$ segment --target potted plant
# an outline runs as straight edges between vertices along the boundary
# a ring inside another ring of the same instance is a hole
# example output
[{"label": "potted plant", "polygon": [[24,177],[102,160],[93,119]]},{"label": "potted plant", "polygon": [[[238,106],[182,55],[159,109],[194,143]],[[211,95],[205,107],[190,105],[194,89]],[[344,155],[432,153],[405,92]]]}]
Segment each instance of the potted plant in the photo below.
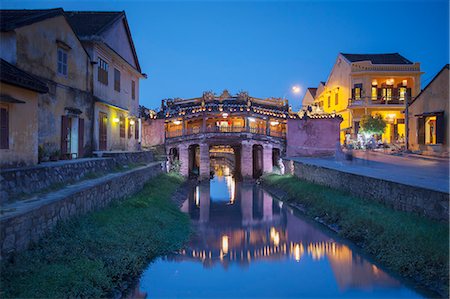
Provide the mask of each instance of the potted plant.
[{"label": "potted plant", "polygon": [[58,161],[60,157],[60,151],[58,150],[56,150],[52,152],[50,156],[50,161]]}]

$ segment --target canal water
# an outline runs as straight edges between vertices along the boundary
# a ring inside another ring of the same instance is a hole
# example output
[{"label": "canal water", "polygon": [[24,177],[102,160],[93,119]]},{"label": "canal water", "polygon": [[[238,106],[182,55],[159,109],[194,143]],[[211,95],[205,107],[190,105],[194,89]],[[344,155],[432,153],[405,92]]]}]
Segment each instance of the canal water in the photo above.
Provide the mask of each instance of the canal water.
[{"label": "canal water", "polygon": [[192,189],[181,209],[191,217],[195,232],[186,248],[175,254],[157,259],[143,274],[135,292],[135,297],[160,298],[195,298],[252,297],[257,298],[312,297],[381,298],[416,298],[421,296],[365,258],[349,245],[336,237],[334,233],[307,219],[271,196],[259,186],[254,184],[248,185],[236,182],[225,169],[210,181],[196,186]]}]

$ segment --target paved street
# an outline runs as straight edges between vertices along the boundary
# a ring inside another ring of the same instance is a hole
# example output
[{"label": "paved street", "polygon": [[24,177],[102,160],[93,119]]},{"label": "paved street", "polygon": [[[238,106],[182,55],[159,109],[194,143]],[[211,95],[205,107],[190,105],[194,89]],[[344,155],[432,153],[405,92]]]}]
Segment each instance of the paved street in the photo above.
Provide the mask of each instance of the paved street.
[{"label": "paved street", "polygon": [[293,160],[347,172],[362,175],[425,188],[449,193],[449,164],[447,159],[428,159],[424,158],[395,156],[381,153],[373,152],[353,151],[354,157],[353,161],[341,160],[337,160],[334,158],[293,158]]}]

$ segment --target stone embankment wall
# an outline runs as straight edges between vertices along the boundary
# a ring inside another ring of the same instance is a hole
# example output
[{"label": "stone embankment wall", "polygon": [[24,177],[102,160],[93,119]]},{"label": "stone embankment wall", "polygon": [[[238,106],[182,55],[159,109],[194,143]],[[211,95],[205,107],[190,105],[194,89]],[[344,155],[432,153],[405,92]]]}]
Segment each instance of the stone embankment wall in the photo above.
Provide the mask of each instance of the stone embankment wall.
[{"label": "stone embankment wall", "polygon": [[4,169],[0,170],[0,204],[13,201],[21,197],[48,189],[60,185],[72,183],[88,177],[89,175],[102,174],[114,171],[117,167],[131,164],[150,163],[153,159],[153,154],[147,150],[140,152],[120,152],[104,153],[102,158],[90,158],[52,162],[47,162],[36,166],[10,169]]},{"label": "stone embankment wall", "polygon": [[29,203],[25,205],[19,205],[11,211],[6,211],[0,218],[0,244],[1,254],[0,258],[4,258],[15,252],[27,249],[31,242],[36,242],[47,233],[60,221],[66,220],[76,215],[80,215],[107,206],[110,202],[127,197],[142,189],[145,183],[161,172],[161,163],[152,163],[152,164],[127,171],[119,173],[113,173],[100,178],[78,183],[47,195],[34,202]]},{"label": "stone embankment wall", "polygon": [[397,210],[416,213],[430,218],[448,222],[449,208],[449,194],[433,190],[402,184],[381,179],[364,176],[299,162],[294,162],[294,174],[299,178],[314,183],[345,191],[359,197],[376,200]]}]

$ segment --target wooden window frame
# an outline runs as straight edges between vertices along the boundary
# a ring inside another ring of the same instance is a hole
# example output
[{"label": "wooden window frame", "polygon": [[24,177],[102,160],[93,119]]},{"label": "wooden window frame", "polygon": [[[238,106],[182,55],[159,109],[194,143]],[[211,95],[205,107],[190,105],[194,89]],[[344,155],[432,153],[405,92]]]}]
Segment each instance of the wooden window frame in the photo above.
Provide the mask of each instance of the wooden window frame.
[{"label": "wooden window frame", "polygon": [[10,123],[9,118],[9,107],[7,106],[1,106],[0,109],[0,149],[9,149],[9,139],[10,135],[9,124]]},{"label": "wooden window frame", "polygon": [[67,50],[62,48],[63,47],[58,47],[57,50],[57,71],[58,75],[66,77],[68,76],[68,52]]},{"label": "wooden window frame", "polygon": [[121,71],[116,68],[114,68],[114,90],[118,92],[120,92],[121,76]]},{"label": "wooden window frame", "polygon": [[120,138],[124,138],[126,137],[125,130],[125,119],[122,115],[120,118],[119,116],[119,130]]},{"label": "wooden window frame", "polygon": [[99,57],[98,60],[98,72],[97,76],[98,82],[99,82],[107,86],[108,84],[108,78],[109,64],[103,59]]}]

